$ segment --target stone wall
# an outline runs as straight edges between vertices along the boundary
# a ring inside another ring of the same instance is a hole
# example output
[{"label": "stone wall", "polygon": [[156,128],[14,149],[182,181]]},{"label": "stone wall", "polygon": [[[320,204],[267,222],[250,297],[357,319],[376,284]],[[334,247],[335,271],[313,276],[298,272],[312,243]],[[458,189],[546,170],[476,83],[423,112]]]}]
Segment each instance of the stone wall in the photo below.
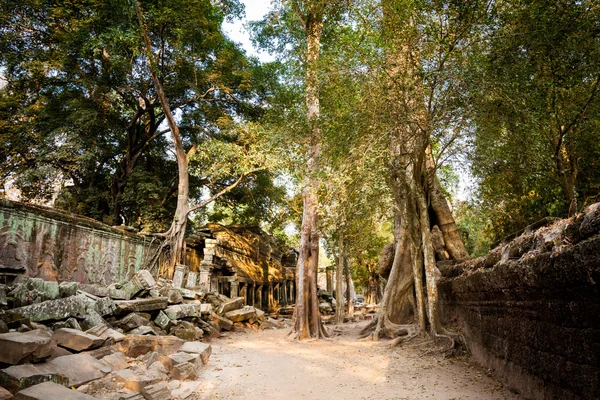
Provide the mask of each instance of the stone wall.
[{"label": "stone wall", "polygon": [[504,243],[485,256],[456,266],[440,265],[444,277],[439,286],[445,322],[458,324],[476,361],[493,370],[496,376],[528,398],[537,399],[600,399],[600,289],[600,203],[587,208],[585,213],[571,219],[557,221],[534,232],[528,230],[509,243]]},{"label": "stone wall", "polygon": [[34,206],[0,199],[0,274],[9,279],[16,274],[24,274],[31,277],[41,277],[47,280],[72,281],[103,284],[118,283],[126,281],[147,262],[156,250],[156,246],[152,245],[151,240],[100,223],[94,220],[49,208]]}]

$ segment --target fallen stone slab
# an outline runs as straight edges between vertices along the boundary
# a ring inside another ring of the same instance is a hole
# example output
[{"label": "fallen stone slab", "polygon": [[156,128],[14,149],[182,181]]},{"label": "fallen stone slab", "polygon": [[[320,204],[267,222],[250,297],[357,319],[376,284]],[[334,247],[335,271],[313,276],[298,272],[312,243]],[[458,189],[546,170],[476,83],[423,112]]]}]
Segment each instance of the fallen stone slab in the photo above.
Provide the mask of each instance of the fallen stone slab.
[{"label": "fallen stone slab", "polygon": [[84,295],[71,296],[73,297],[45,301],[41,303],[34,304],[10,310],[7,313],[15,314],[19,314],[35,322],[41,322],[55,320],[62,320],[71,317],[85,318],[86,314],[86,310],[91,301]]},{"label": "fallen stone slab", "polygon": [[203,363],[206,364],[212,352],[212,349],[211,345],[201,342],[196,341],[194,342],[186,342],[180,347],[180,351],[183,352],[199,354],[201,358]]},{"label": "fallen stone slab", "polygon": [[237,297],[235,298],[227,301],[221,304],[217,309],[217,314],[221,315],[222,316],[231,311],[236,310],[237,310],[243,307],[245,303],[245,298],[243,297]]},{"label": "fallen stone slab", "polygon": [[103,357],[100,361],[111,367],[111,369],[116,371],[125,369],[129,367],[128,360],[124,353],[120,352],[116,352]]},{"label": "fallen stone slab", "polygon": [[107,324],[100,314],[96,312],[93,308],[89,307],[88,308],[85,318],[81,322],[81,326],[82,330],[88,330],[93,327],[103,324]]},{"label": "fallen stone slab", "polygon": [[152,383],[150,379],[133,371],[129,369],[126,369],[114,372],[111,376],[117,381],[122,383],[124,387],[130,390],[134,391],[139,392],[143,387]]},{"label": "fallen stone slab", "polygon": [[51,336],[46,332],[42,330],[35,330],[24,333],[18,332],[11,332],[0,334],[0,362],[8,364],[15,365],[24,362],[40,362],[50,357],[53,353],[53,346],[51,340]]},{"label": "fallen stone slab", "polygon": [[69,350],[79,352],[96,348],[101,346],[105,341],[105,339],[91,334],[74,329],[66,328],[61,328],[54,332],[52,339],[56,344]]},{"label": "fallen stone slab", "polygon": [[171,370],[177,365],[188,362],[195,365],[199,367],[203,365],[202,359],[198,353],[193,353],[179,352],[172,355],[165,357],[161,360],[167,369]]},{"label": "fallen stone slab", "polygon": [[100,324],[86,331],[86,333],[100,337],[106,340],[111,339],[116,343],[117,343],[125,339],[125,335],[115,330],[104,324]]},{"label": "fallen stone slab", "polygon": [[54,371],[64,374],[69,380],[69,386],[77,387],[94,380],[99,379],[110,373],[112,369],[89,354],[75,354],[73,355],[59,357],[46,363]]},{"label": "fallen stone slab", "polygon": [[90,294],[94,296],[101,297],[109,297],[109,294],[110,290],[108,287],[92,284],[80,284],[78,290],[85,293]]},{"label": "fallen stone slab", "polygon": [[129,332],[129,334],[142,335],[154,335],[158,336],[159,335],[159,331],[155,328],[151,326],[141,326],[139,327],[134,329]]},{"label": "fallen stone slab", "polygon": [[118,344],[120,351],[124,353],[129,357],[137,357],[152,351],[164,356],[176,353],[184,343],[183,340],[174,336],[158,336],[136,335],[127,335],[125,339]]},{"label": "fallen stone slab", "polygon": [[213,312],[212,314],[211,312],[211,320],[216,324],[222,329],[228,331],[229,331],[233,329],[233,323],[232,321]]},{"label": "fallen stone slab", "polygon": [[95,400],[95,398],[86,394],[70,389],[62,385],[52,382],[45,382],[30,387],[19,392],[14,398],[14,400],[90,400]]},{"label": "fallen stone slab", "polygon": [[228,319],[233,322],[243,322],[255,317],[256,317],[256,310],[252,307],[245,307],[240,309],[232,311],[227,312],[224,316]]},{"label": "fallen stone slab", "polygon": [[114,313],[116,309],[116,304],[115,306],[114,300],[109,297],[100,298],[94,302],[93,306],[95,310],[100,316],[104,317],[110,315]]},{"label": "fallen stone slab", "polygon": [[147,386],[166,380],[168,377],[163,366],[163,371],[156,369],[160,363],[154,363],[152,367],[146,373],[141,375],[129,369],[117,371],[112,375],[114,379],[122,383],[124,387],[130,390],[140,392]]},{"label": "fallen stone slab", "polygon": [[164,309],[164,313],[172,320],[176,320],[185,318],[198,317],[209,314],[212,310],[212,306],[207,303],[201,303],[190,303],[184,304],[172,305]]},{"label": "fallen stone slab", "polygon": [[155,384],[149,385],[141,389],[141,393],[146,400],[171,400],[172,398],[171,393],[166,383],[161,382]]},{"label": "fallen stone slab", "polygon": [[168,302],[170,305],[175,304],[179,304],[183,302],[183,297],[181,292],[177,289],[172,287],[166,286],[160,290],[160,295],[168,298]]},{"label": "fallen stone slab", "polygon": [[69,318],[65,321],[60,321],[52,325],[52,329],[57,330],[63,328],[68,328],[75,329],[80,331],[82,330],[80,325],[76,318],[70,317],[72,318]]},{"label": "fallen stone slab", "polygon": [[70,355],[74,354],[68,350],[64,348],[60,347],[53,343],[53,352],[50,358],[47,359],[47,361],[63,356]]},{"label": "fallen stone slab", "polygon": [[141,393],[137,392],[131,392],[131,393],[123,395],[120,398],[119,396],[119,400],[145,400]]},{"label": "fallen stone slab", "polygon": [[150,325],[150,321],[137,313],[131,313],[116,322],[113,325],[121,329],[126,332],[130,331],[138,327]]},{"label": "fallen stone slab", "polygon": [[182,288],[178,289],[184,299],[189,299],[193,300],[200,299],[203,297],[203,293],[199,291],[188,289]]},{"label": "fallen stone slab", "polygon": [[186,341],[192,341],[200,339],[203,337],[204,331],[193,324],[187,321],[177,321],[177,323],[172,326],[169,333],[182,339]]},{"label": "fallen stone slab", "polygon": [[186,382],[181,382],[177,388],[171,390],[171,394],[174,398],[181,399],[186,399],[194,393],[196,392],[201,383],[200,381],[190,381]]},{"label": "fallen stone slab", "polygon": [[48,369],[45,364],[22,364],[24,365],[13,366],[0,371],[0,386],[3,387],[13,394],[15,394],[21,390],[44,382],[51,381],[62,385],[66,385],[70,382],[65,375],[50,371]]},{"label": "fallen stone slab", "polygon": [[255,308],[256,316],[257,320],[262,321],[264,321],[266,318],[265,312],[259,309]]},{"label": "fallen stone slab", "polygon": [[165,297],[159,297],[157,298],[149,298],[130,300],[119,300],[115,301],[116,311],[117,314],[123,314],[131,312],[141,312],[159,310],[165,310],[168,306],[168,299]]},{"label": "fallen stone slab", "polygon": [[156,282],[151,273],[147,270],[140,270],[126,283],[120,289],[131,296],[128,298],[132,298],[142,291],[150,288],[156,285]]},{"label": "fallen stone slab", "polygon": [[54,281],[45,281],[40,278],[30,278],[26,285],[29,290],[37,291],[41,296],[42,301],[51,300],[60,298],[60,293],[59,286],[58,282]]},{"label": "fallen stone slab", "polygon": [[171,379],[181,380],[196,379],[196,374],[198,370],[198,366],[188,362],[184,362],[186,363],[181,363],[174,366],[171,372]]}]

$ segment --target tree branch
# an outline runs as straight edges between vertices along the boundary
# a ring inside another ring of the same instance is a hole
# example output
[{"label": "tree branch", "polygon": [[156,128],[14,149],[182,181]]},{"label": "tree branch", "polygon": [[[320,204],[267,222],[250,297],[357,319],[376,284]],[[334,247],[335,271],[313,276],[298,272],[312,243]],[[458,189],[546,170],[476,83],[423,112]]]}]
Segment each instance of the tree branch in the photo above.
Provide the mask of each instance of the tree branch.
[{"label": "tree branch", "polygon": [[241,174],[237,180],[233,183],[217,193],[206,200],[200,203],[190,207],[188,214],[192,212],[202,208],[206,206],[220,197],[229,192],[238,186],[245,178],[254,173],[266,169],[266,167],[260,167],[251,170],[245,173]]}]

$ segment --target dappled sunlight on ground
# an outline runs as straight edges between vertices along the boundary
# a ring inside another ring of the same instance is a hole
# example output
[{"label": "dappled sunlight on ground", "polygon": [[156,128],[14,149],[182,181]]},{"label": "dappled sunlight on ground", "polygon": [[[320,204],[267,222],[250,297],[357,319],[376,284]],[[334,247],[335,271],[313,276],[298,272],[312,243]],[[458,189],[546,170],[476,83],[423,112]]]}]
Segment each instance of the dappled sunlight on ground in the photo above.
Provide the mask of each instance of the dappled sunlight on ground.
[{"label": "dappled sunlight on ground", "polygon": [[199,378],[202,382],[198,399],[378,399],[518,399],[515,395],[509,392],[479,369],[459,360],[452,361],[430,355],[424,355],[422,351],[409,347],[390,349],[387,341],[375,342],[358,340],[357,335],[360,325],[345,326],[341,335],[328,340],[298,342],[286,340],[287,330],[269,330],[256,333],[233,333],[228,337],[213,341],[213,356]]}]

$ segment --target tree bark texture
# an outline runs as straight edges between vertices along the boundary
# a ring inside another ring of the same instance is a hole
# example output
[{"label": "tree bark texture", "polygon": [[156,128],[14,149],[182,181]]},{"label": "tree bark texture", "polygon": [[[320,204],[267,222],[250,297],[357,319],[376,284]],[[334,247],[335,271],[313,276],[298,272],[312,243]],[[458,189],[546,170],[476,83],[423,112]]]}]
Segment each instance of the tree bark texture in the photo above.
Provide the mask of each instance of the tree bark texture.
[{"label": "tree bark texture", "polygon": [[335,323],[339,324],[343,323],[344,317],[344,306],[343,283],[344,258],[344,237],[343,232],[340,231],[338,242],[338,261],[336,271],[336,284],[335,282],[336,297],[335,295],[336,300]]},{"label": "tree bark texture", "polygon": [[306,60],[306,92],[305,96],[307,121],[309,130],[309,144],[307,168],[307,173],[302,194],[304,208],[303,212],[300,247],[300,252],[296,271],[297,277],[297,291],[296,318],[294,330],[298,339],[319,338],[327,335],[321,320],[318,301],[317,284],[319,244],[318,226],[319,224],[317,191],[318,187],[317,173],[319,160],[321,153],[320,114],[318,72],[319,49],[323,24],[323,10],[324,4],[320,2],[307,2],[308,11],[305,18],[299,18],[303,21],[307,41]]}]

